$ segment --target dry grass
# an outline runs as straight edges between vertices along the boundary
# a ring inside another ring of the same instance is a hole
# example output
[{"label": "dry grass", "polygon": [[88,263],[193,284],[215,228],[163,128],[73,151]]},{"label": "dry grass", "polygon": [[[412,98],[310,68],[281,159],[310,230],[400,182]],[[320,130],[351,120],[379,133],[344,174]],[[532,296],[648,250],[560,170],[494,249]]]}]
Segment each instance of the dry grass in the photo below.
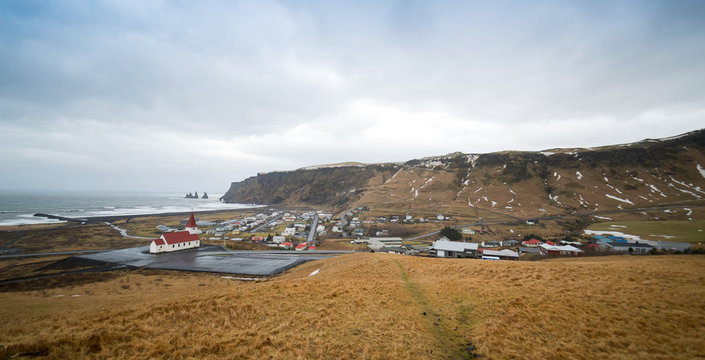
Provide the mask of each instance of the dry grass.
[{"label": "dry grass", "polygon": [[104,224],[88,224],[84,225],[72,224],[56,224],[55,225],[24,227],[2,227],[0,234],[0,244],[7,247],[20,249],[25,253],[40,253],[58,251],[91,250],[114,248],[122,248],[149,244],[149,240],[123,238],[118,231]]},{"label": "dry grass", "polygon": [[[484,357],[534,359],[571,358],[588,359],[695,358],[705,356],[705,304],[705,256],[613,257],[532,262],[493,262],[464,259],[450,260],[383,254],[352,254],[304,264],[279,277],[259,282],[239,282],[207,274],[124,272],[118,278],[77,286],[25,292],[0,293],[0,357],[24,353],[47,354],[49,358],[232,358],[307,359],[311,358],[412,359],[467,357],[466,344],[472,342]],[[321,269],[316,276],[307,276],[316,269]]]}]

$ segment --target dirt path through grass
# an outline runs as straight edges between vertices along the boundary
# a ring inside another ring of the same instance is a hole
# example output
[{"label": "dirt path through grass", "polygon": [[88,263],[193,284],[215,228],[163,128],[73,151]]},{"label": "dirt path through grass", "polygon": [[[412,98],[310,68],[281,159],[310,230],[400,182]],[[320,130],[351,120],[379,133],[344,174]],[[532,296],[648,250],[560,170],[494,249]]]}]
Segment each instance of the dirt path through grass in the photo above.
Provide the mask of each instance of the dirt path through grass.
[{"label": "dirt path through grass", "polygon": [[[403,265],[394,258],[393,261],[399,269],[401,278],[407,292],[416,303],[423,318],[426,326],[433,335],[437,343],[437,347],[441,354],[447,354],[449,359],[469,359],[473,358],[472,352],[467,349],[468,344],[464,342],[461,336],[453,329],[448,317],[443,314],[426,295],[417,283],[410,280],[407,272]],[[434,351],[435,355],[439,351]]]}]

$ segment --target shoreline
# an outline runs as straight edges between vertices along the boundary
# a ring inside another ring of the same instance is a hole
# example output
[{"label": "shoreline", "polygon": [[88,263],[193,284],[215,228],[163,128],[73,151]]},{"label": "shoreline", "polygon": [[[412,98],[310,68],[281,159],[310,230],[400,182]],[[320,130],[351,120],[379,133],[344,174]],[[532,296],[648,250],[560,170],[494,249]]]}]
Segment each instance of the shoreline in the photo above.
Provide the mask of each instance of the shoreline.
[{"label": "shoreline", "polygon": [[[84,223],[100,223],[111,222],[125,219],[129,220],[134,218],[151,217],[164,217],[182,215],[187,215],[193,212],[195,214],[210,214],[230,212],[238,212],[265,207],[268,205],[261,205],[244,208],[234,209],[205,210],[203,211],[182,211],[159,213],[138,214],[130,215],[120,215],[100,216],[77,218],[66,217],[62,216],[43,213],[35,213],[34,217],[43,217],[49,219],[53,219],[67,222]],[[23,224],[16,224],[18,225],[3,225],[6,226],[22,226]],[[40,225],[38,224],[25,224],[23,225]],[[55,223],[46,223],[49,224],[57,224]]]}]

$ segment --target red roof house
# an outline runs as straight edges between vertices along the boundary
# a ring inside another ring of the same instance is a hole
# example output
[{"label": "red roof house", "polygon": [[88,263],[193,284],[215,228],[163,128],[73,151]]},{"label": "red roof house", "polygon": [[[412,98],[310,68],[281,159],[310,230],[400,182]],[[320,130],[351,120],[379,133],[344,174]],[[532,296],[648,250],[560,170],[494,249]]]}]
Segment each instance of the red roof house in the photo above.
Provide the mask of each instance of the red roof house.
[{"label": "red roof house", "polygon": [[523,245],[527,247],[537,247],[541,245],[542,243],[542,242],[536,239],[529,239],[531,240],[526,241],[528,240],[523,241],[522,244]]},{"label": "red roof house", "polygon": [[298,244],[295,248],[295,250],[300,251],[306,250],[306,249],[308,245],[307,243],[300,243],[302,244]]}]

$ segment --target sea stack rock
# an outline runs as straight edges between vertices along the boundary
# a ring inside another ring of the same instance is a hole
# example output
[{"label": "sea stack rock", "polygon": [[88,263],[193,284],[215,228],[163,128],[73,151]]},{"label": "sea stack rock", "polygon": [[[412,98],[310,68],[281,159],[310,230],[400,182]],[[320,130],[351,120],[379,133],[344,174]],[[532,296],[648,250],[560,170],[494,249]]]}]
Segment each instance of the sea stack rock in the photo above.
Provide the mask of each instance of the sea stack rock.
[{"label": "sea stack rock", "polygon": [[208,196],[206,192],[204,192],[202,198],[203,199],[208,199]]},{"label": "sea stack rock", "polygon": [[185,197],[185,198],[189,199],[193,198],[193,195],[191,193],[187,193]]},{"label": "sea stack rock", "polygon": [[199,197],[198,192],[196,191],[193,197],[193,198],[198,199]]}]

